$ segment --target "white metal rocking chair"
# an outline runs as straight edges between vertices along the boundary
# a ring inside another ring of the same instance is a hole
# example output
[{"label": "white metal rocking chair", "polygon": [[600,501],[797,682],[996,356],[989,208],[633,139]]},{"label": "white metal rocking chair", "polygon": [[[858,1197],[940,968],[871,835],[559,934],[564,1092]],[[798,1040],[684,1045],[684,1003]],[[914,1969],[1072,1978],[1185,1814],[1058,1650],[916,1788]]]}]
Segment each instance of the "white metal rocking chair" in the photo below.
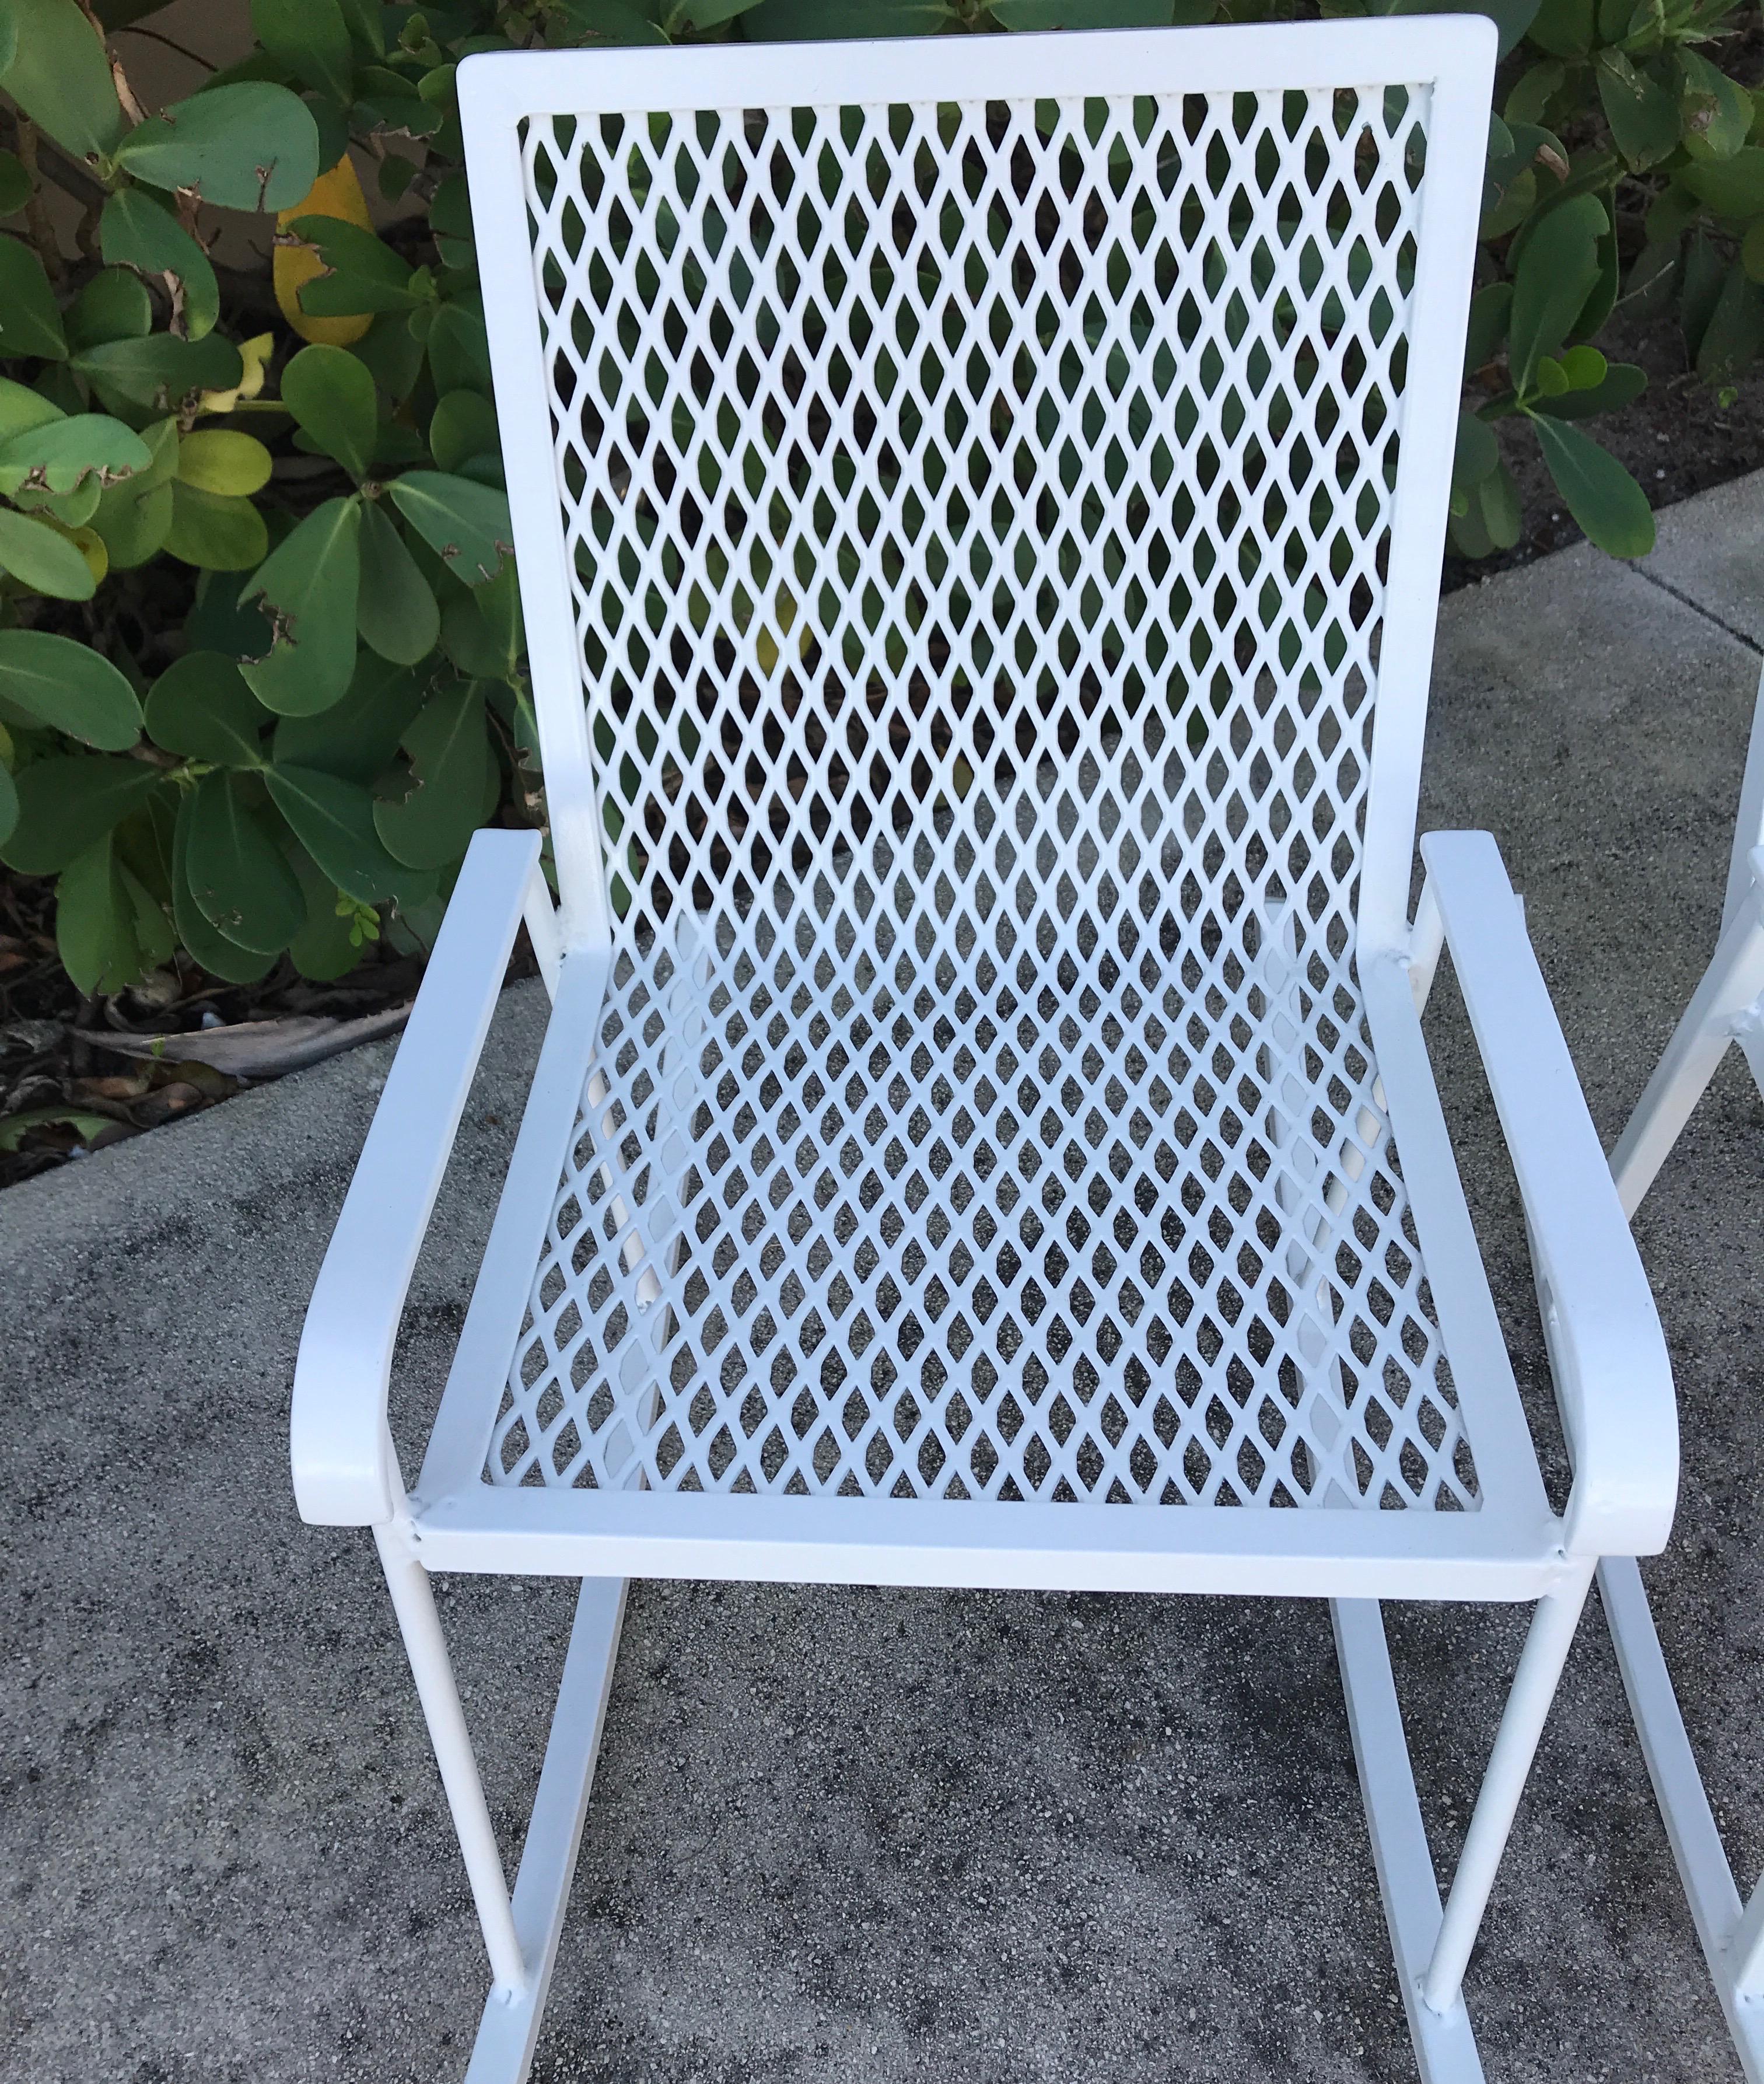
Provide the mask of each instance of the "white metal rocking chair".
[{"label": "white metal rocking chair", "polygon": [[[313,1298],[294,1385],[294,1482],[308,1520],[374,1527],[458,1828],[494,1975],[469,2076],[518,2080],[531,2057],[572,1874],[630,1576],[1326,1596],[1404,2001],[1428,2078],[1481,2075],[1459,1983],[1596,1562],[1662,1546],[1677,1487],[1673,1387],[1653,1305],[1493,841],[1435,834],[1418,924],[1407,917],[1423,728],[1495,43],[1487,22],[1462,17],[1283,27],[472,58],[459,81],[561,896],[554,914],[531,834],[481,833],[463,871]],[[407,1495],[386,1425],[388,1366],[405,1290],[522,912],[554,1002],[541,1059],[421,1473]],[[1462,1197],[1418,1018],[1442,944],[1451,951],[1521,1188],[1576,1473],[1564,1515],[1550,1510]],[[579,1612],[517,1883],[509,1895],[428,1583],[447,1569],[580,1578]],[[1536,1602],[1515,1684],[1444,1912],[1425,1840],[1377,1601],[1387,1598]]]},{"label": "white metal rocking chair", "polygon": [[[1601,1595],[1652,1781],[1705,1955],[1749,2084],[1764,2084],[1764,1883],[1742,1904],[1695,1762],[1636,1562],[1614,1556],[1599,1566]],[[1627,1217],[1634,1215],[1728,1049],[1737,1043],[1764,1095],[1764,679],[1760,679],[1716,951],[1614,1150],[1610,1163]]]}]

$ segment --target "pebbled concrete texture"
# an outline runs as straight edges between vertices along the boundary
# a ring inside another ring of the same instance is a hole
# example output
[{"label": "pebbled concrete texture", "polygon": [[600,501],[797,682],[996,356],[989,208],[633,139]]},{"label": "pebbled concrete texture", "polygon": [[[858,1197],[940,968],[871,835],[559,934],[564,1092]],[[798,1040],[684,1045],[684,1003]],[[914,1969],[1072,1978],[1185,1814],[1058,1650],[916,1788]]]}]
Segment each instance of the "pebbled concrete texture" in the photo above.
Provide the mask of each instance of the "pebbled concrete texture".
[{"label": "pebbled concrete texture", "polygon": [[[1325,1611],[1314,1604],[650,1584],[635,1586],[576,1888],[534,2077],[545,2084],[797,2084],[797,2080],[1363,2080],[1413,2075],[1357,1793]],[[0,1197],[0,2077],[52,2084],[457,2079],[485,1987],[480,1946],[433,1764],[366,1536],[298,1524],[286,1477],[286,1396],[301,1312],[391,1053],[370,1048]],[[1627,570],[1578,549],[1452,597],[1443,609],[1422,825],[1487,824],[1501,841],[1602,1135],[1615,1135],[1711,947],[1764,622],[1733,547],[1764,536],[1764,479],[1674,509],[1650,566]],[[1595,1608],[1580,1636],[1467,1984],[1491,2080],[1737,2079]],[[1671,1550],[1645,1570],[1688,1718],[1742,1882],[1764,1864],[1754,1748],[1764,1633],[1753,1494],[1764,1466],[1758,1235],[1764,1110],[1732,1057],[1637,1222],[1675,1359],[1685,1417],[1685,1489]],[[542,1002],[531,987],[506,995],[408,1313],[394,1401],[397,1432],[414,1443],[434,1400],[541,1028]],[[1437,1861],[1450,1870],[1517,1653],[1521,1617],[1500,1609],[1390,1608],[1392,1648]],[[451,1579],[439,1591],[500,1829],[512,1855],[531,1795],[570,1607],[565,1586]],[[1562,1466],[1509,1172],[1449,980],[1428,1023],[1498,1300],[1550,1469]]]}]

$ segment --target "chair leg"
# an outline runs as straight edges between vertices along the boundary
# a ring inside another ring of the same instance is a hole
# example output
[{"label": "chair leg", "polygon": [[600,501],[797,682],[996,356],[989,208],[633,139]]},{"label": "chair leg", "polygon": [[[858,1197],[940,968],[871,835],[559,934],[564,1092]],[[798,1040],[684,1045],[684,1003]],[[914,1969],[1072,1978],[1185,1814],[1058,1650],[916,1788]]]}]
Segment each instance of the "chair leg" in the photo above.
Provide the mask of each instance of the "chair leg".
[{"label": "chair leg", "polygon": [[429,1732],[480,1923],[497,1991],[513,1998],[528,1985],[503,1868],[427,1574],[391,1527],[375,1526],[375,1540]]},{"label": "chair leg", "polygon": [[1764,930],[1752,904],[1741,907],[1723,933],[1715,953],[1611,1155],[1611,1167],[1625,1215],[1633,1215],[1737,1034],[1736,1023],[1764,993]]},{"label": "chair leg", "polygon": [[583,1582],[536,1797],[513,1897],[514,1922],[530,1978],[523,1993],[510,2000],[493,1991],[484,2008],[465,2084],[524,2084],[535,2045],[570,1891],[610,1694],[626,1597],[625,1580],[588,1579]]},{"label": "chair leg", "polygon": [[1444,2011],[1458,2000],[1459,1989],[1535,1751],[1591,1585],[1592,1567],[1538,1603],[1445,1905],[1441,1926],[1423,1984],[1423,2000],[1436,2011]]},{"label": "chair leg", "polygon": [[1764,1884],[1743,1908],[1694,1757],[1635,1560],[1609,1557],[1598,1568],[1601,1597],[1650,1777],[1698,1937],[1749,2084],[1764,2082]]},{"label": "chair leg", "polygon": [[1417,1796],[1378,1603],[1358,1599],[1331,1602],[1331,1616],[1363,1801],[1401,1990],[1423,2084],[1483,2084],[1483,2073],[1468,2014],[1461,1996],[1444,2013],[1428,2007],[1420,1997],[1422,1980],[1441,1923],[1440,1900]]},{"label": "chair leg", "polygon": [[1415,1790],[1377,1602],[1333,1601],[1331,1612],[1362,1792],[1402,1995],[1423,2084],[1481,2084],[1483,2073],[1460,1985],[1524,1784],[1592,1578],[1587,1572],[1538,1603],[1451,1890],[1443,1911]]},{"label": "chair leg", "polygon": [[494,1976],[467,2074],[467,2084],[524,2084],[534,2051],[572,1884],[615,1667],[627,1593],[626,1580],[590,1578],[582,1581],[537,1791],[511,1900],[426,1572],[391,1529],[375,1527],[375,1534],[448,1798]]}]

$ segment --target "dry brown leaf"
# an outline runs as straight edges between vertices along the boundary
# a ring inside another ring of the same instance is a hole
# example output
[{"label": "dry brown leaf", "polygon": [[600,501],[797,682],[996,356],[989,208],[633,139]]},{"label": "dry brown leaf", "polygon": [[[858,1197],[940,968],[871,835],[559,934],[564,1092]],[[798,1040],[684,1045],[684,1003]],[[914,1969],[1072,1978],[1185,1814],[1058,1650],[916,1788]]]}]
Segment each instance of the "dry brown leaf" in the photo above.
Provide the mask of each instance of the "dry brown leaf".
[{"label": "dry brown leaf", "polygon": [[77,1030],[82,1039],[99,1048],[169,1064],[197,1063],[236,1078],[275,1077],[314,1064],[361,1044],[399,1031],[408,1018],[408,1005],[347,1021],[321,1015],[297,1015],[180,1033],[142,1036],[93,1029]]}]

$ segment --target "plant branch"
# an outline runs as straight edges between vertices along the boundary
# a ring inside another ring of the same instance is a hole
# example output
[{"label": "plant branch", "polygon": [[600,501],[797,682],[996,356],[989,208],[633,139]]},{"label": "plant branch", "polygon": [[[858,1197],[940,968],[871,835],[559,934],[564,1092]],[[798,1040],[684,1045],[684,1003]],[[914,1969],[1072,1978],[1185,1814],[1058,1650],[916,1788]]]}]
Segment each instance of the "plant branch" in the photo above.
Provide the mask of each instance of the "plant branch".
[{"label": "plant branch", "polygon": [[103,185],[48,139],[43,138],[21,116],[19,120],[20,157],[23,159],[23,138],[27,126],[36,133],[36,164],[44,177],[53,182],[62,191],[86,206],[101,208],[108,193]]},{"label": "plant branch", "polygon": [[20,112],[16,119],[19,157],[32,180],[25,212],[27,229],[49,281],[58,284],[66,277],[66,265],[41,193],[38,180],[40,170],[40,134],[36,124]]},{"label": "plant branch", "polygon": [[215,65],[186,46],[160,32],[132,22],[121,26],[117,33],[126,33],[150,39],[167,47],[211,74],[219,69]]}]

